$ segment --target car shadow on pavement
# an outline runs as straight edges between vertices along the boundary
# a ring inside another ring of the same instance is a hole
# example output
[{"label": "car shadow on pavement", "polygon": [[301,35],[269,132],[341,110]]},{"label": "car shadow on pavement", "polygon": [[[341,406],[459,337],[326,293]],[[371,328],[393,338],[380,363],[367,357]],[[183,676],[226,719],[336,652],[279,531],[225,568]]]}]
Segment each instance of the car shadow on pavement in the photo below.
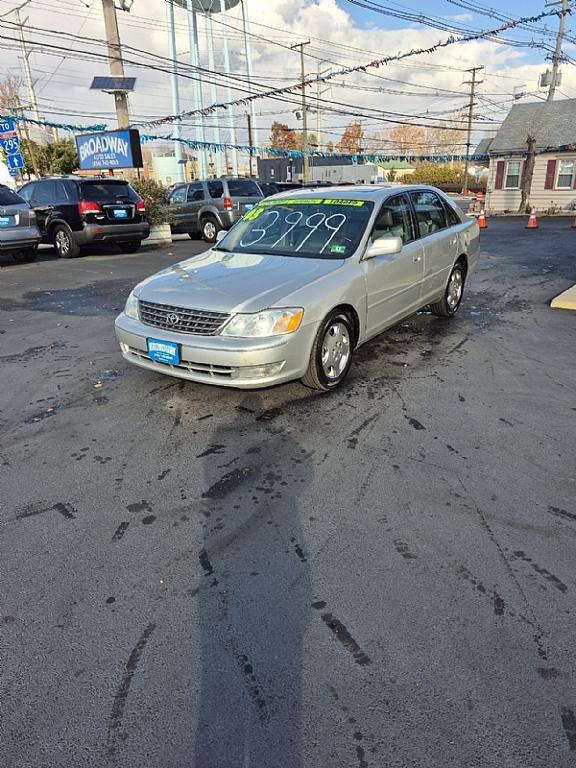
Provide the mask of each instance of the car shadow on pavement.
[{"label": "car shadow on pavement", "polygon": [[[262,408],[261,396],[251,393],[243,398],[232,421],[215,432],[211,446],[205,452],[204,476],[206,484],[202,499],[205,521],[203,547],[199,557],[205,578],[198,595],[201,642],[201,674],[194,765],[204,768],[299,768],[302,764],[302,702],[303,642],[311,608],[311,576],[300,520],[299,499],[312,478],[310,457],[285,430],[253,418]],[[240,436],[243,451],[224,465],[217,455],[228,445]]]}]

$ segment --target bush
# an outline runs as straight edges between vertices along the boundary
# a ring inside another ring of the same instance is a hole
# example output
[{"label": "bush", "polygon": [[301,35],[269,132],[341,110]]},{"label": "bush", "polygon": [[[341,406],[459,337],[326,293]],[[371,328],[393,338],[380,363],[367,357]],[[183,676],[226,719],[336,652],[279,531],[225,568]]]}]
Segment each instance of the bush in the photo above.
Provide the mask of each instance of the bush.
[{"label": "bush", "polygon": [[140,196],[144,202],[146,211],[146,217],[151,225],[168,224],[172,222],[172,215],[166,199],[166,191],[159,183],[152,179],[142,178],[133,181],[131,185]]},{"label": "bush", "polygon": [[[464,174],[464,169],[462,165],[458,165],[452,166],[447,164],[431,163],[423,163],[417,166],[415,173],[405,176],[406,183],[428,184],[435,186],[443,184],[463,184]],[[475,184],[475,178],[469,174],[468,177],[468,186]]]}]

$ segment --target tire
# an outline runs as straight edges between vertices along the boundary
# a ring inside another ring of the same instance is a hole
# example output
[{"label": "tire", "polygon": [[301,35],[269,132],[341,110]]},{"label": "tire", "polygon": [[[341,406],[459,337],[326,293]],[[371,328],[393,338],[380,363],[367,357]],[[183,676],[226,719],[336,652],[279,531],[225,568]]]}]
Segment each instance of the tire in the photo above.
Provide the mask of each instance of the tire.
[{"label": "tire", "polygon": [[122,252],[128,254],[135,253],[141,249],[141,243],[140,239],[135,241],[130,241],[117,244]]},{"label": "tire", "polygon": [[33,262],[36,258],[37,254],[37,248],[31,248],[21,251],[12,253],[12,256],[15,261],[19,263],[29,263]]},{"label": "tire", "polygon": [[462,299],[466,274],[465,268],[462,262],[457,262],[450,275],[444,295],[441,301],[430,305],[430,309],[434,315],[441,317],[453,317],[459,309]]},{"label": "tire", "polygon": [[219,224],[215,218],[211,217],[207,217],[202,220],[201,225],[201,229],[202,237],[206,243],[207,242],[212,243],[216,241],[217,234],[221,228]]},{"label": "tire", "polygon": [[79,256],[80,252],[80,248],[74,237],[72,232],[65,226],[60,225],[55,227],[52,233],[52,239],[59,258],[75,258]]},{"label": "tire", "polygon": [[345,313],[336,311],[326,317],[319,329],[312,348],[307,372],[301,381],[306,386],[313,389],[326,391],[334,389],[339,386],[348,374],[352,360],[354,341],[352,323],[350,319]]}]

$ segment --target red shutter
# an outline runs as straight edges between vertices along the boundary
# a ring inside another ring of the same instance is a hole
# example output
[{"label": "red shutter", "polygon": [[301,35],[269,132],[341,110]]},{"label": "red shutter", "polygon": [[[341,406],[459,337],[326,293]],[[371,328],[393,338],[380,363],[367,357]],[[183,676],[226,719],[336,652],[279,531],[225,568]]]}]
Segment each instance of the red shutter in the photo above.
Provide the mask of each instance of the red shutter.
[{"label": "red shutter", "polygon": [[554,158],[547,161],[547,165],[545,181],[544,189],[549,190],[554,189],[554,183],[556,171],[556,166],[557,162]]},{"label": "red shutter", "polygon": [[503,188],[504,175],[505,169],[505,161],[499,160],[501,161],[497,161],[496,168],[495,189],[500,190]]}]

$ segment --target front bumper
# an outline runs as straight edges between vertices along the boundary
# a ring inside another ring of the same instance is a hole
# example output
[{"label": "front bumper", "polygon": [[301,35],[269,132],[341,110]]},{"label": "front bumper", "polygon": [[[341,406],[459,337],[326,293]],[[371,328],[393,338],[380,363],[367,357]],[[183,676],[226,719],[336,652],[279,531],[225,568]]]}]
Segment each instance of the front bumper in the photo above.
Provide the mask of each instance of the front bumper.
[{"label": "front bumper", "polygon": [[[302,377],[306,371],[312,346],[317,329],[314,325],[303,326],[294,334],[264,339],[229,338],[220,336],[203,336],[170,332],[129,318],[123,313],[117,317],[115,324],[116,335],[126,360],[149,370],[192,381],[242,389],[253,389],[266,387]],[[160,339],[176,343],[180,345],[180,364],[176,366],[155,362],[147,356],[147,338]]]},{"label": "front bumper", "polygon": [[149,235],[150,231],[150,226],[147,221],[142,223],[118,224],[101,224],[86,223],[82,229],[74,233],[77,240],[80,245],[89,244],[99,242],[126,242],[146,239]]}]

